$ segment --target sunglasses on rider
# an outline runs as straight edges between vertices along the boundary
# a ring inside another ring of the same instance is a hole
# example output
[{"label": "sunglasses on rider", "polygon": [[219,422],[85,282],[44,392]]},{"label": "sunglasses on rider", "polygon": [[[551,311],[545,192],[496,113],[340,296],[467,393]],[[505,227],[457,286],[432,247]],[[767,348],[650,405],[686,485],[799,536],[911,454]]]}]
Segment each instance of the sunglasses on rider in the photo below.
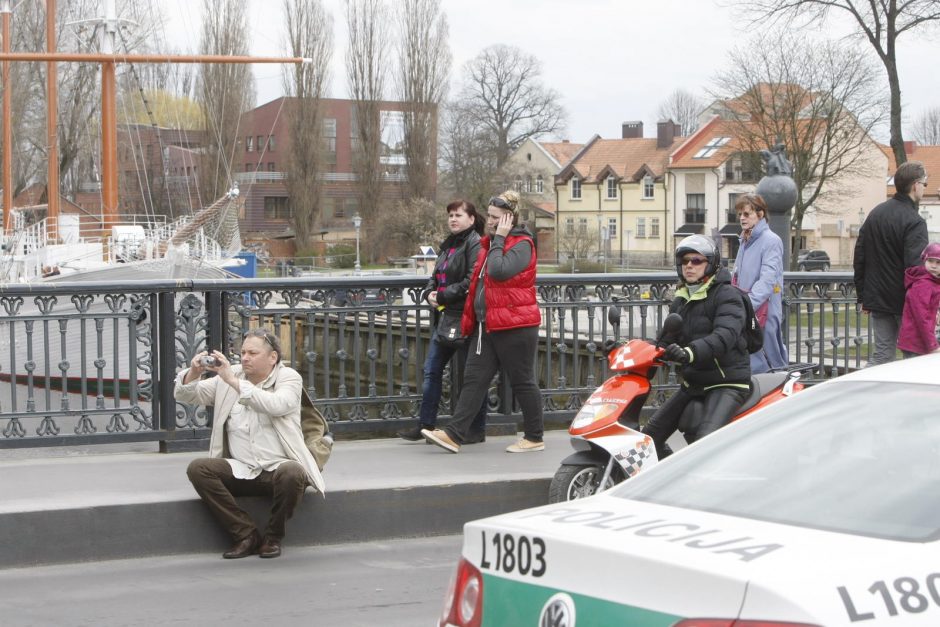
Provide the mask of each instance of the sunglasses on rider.
[{"label": "sunglasses on rider", "polygon": [[708,258],[698,257],[689,257],[681,260],[681,265],[685,266],[686,265],[699,266],[704,264],[708,262]]}]

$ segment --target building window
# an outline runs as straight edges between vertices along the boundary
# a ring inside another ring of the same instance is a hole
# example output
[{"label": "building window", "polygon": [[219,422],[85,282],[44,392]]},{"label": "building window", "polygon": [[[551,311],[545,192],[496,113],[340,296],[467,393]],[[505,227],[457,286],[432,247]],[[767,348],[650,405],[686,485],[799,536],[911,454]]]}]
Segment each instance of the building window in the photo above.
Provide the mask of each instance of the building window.
[{"label": "building window", "polygon": [[245,172],[252,172],[253,170],[253,165],[250,163],[246,163],[245,166]]},{"label": "building window", "polygon": [[728,193],[728,205],[726,218],[727,223],[737,223],[739,219],[738,218],[735,207],[738,197],[742,195],[739,193]]},{"label": "building window", "polygon": [[653,177],[649,175],[646,175],[643,180],[643,199],[653,199],[655,191],[655,185]]},{"label": "building window", "polygon": [[513,186],[515,190],[516,191],[521,193],[523,188],[523,182],[521,177],[516,177],[515,181]]},{"label": "building window", "polygon": [[532,177],[530,176],[526,178],[526,192],[528,193],[532,193],[533,189],[533,184]]},{"label": "building window", "polygon": [[617,237],[617,222],[616,218],[608,218],[608,225],[607,229],[608,233],[608,239],[613,240]]},{"label": "building window", "polygon": [[659,218],[653,217],[650,221],[650,238],[658,239],[660,236],[660,229]]},{"label": "building window", "polygon": [[291,218],[291,212],[287,197],[264,197],[264,214],[266,219],[286,220]]},{"label": "building window", "polygon": [[268,135],[267,140],[267,147],[268,151],[274,151],[275,145],[274,135],[272,134],[273,135]]},{"label": "building window", "polygon": [[268,162],[268,168],[267,168],[269,172],[275,172],[275,162]]},{"label": "building window", "polygon": [[643,217],[638,217],[636,220],[636,238],[646,238],[646,219]]},{"label": "building window", "polygon": [[569,236],[574,235],[574,218],[566,218],[565,225],[565,234]]},{"label": "building window", "polygon": [[333,218],[346,218],[344,199],[340,198],[334,199],[333,214]]},{"label": "building window", "polygon": [[253,152],[254,150],[254,140],[253,136],[247,136],[246,139],[246,151],[249,152]]},{"label": "building window", "polygon": [[332,156],[335,162],[337,127],[337,121],[333,118],[327,118],[323,120],[323,129],[324,149],[328,154],[328,156]]},{"label": "building window", "polygon": [[261,153],[264,149],[264,137],[260,135],[256,137],[256,143],[257,151]]},{"label": "building window", "polygon": [[536,179],[536,193],[542,194],[544,191],[544,181],[542,175],[538,175]]},{"label": "building window", "polygon": [[614,176],[608,176],[606,180],[607,186],[607,199],[617,199],[617,182]]},{"label": "building window", "polygon": [[587,218],[579,218],[578,225],[578,230],[579,234],[583,235],[587,233]]},{"label": "building window", "polygon": [[357,198],[346,198],[345,201],[345,207],[347,215],[351,217],[355,215],[358,211],[359,202]]},{"label": "building window", "polygon": [[687,208],[685,214],[685,222],[690,223],[705,224],[705,193],[697,193],[695,194],[686,194],[687,198]]},{"label": "building window", "polygon": [[693,156],[693,159],[702,159],[709,158],[723,146],[730,141],[730,137],[718,137],[712,139],[701,149]]},{"label": "building window", "polygon": [[578,200],[582,198],[581,189],[581,181],[578,177],[571,178],[570,198],[574,200]]}]

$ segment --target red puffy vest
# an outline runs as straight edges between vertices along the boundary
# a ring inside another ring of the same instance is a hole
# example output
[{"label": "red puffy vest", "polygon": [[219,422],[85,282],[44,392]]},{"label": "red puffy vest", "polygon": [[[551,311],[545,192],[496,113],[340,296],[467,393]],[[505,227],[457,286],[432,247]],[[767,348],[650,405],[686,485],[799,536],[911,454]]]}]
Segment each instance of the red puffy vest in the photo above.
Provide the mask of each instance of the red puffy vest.
[{"label": "red puffy vest", "polygon": [[[530,236],[509,234],[505,239],[504,252],[523,241],[528,241],[532,251],[529,264],[523,271],[505,281],[495,281],[488,273],[484,275],[486,310],[485,326],[488,331],[498,331],[541,325],[541,316],[536,298],[535,283],[537,259],[533,241]],[[474,302],[481,269],[489,251],[492,239],[487,236],[482,239],[462,317],[462,332],[466,337],[472,334],[477,321]]]}]

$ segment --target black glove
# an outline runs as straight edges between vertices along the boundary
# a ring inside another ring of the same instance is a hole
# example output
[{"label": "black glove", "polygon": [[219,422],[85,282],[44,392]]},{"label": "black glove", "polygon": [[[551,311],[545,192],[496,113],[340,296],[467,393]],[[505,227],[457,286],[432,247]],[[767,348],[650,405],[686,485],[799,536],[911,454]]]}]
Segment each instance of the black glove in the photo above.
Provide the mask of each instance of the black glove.
[{"label": "black glove", "polygon": [[688,365],[692,360],[690,354],[690,349],[685,348],[673,343],[666,348],[664,354],[664,358],[666,361],[675,362],[681,365]]},{"label": "black glove", "polygon": [[602,348],[605,355],[609,355],[609,353],[615,350],[622,345],[621,343],[609,338],[604,341]]}]

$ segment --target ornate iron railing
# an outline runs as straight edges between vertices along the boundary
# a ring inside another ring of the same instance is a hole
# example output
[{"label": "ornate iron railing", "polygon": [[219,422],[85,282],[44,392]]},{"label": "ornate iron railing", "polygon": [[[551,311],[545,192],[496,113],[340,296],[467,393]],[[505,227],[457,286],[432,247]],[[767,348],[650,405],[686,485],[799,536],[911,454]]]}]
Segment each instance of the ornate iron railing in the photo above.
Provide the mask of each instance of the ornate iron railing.
[{"label": "ornate iron railing", "polygon": [[[166,451],[205,439],[211,422],[211,411],[178,403],[173,398],[174,376],[200,350],[219,347],[237,360],[242,334],[251,327],[266,326],[281,337],[285,361],[302,374],[308,390],[337,432],[352,435],[392,433],[406,420],[416,416],[420,401],[423,363],[431,333],[431,311],[419,302],[426,276],[375,276],[121,283],[0,285],[0,448],[158,440]],[[609,375],[601,349],[604,338],[654,337],[667,310],[676,276],[671,273],[640,274],[541,275],[536,283],[543,316],[536,366],[548,422],[569,419],[593,389]],[[856,306],[851,274],[844,273],[788,273],[787,278],[786,333],[793,361],[817,364],[816,381],[864,366],[870,341],[867,319]],[[513,421],[517,418],[509,386],[497,376],[489,396],[492,420]],[[671,373],[661,372],[654,381],[656,392],[649,405],[656,406],[674,383]],[[449,416],[454,399],[448,377],[439,414]],[[621,326],[613,330],[605,316],[609,307],[621,308]]]}]

